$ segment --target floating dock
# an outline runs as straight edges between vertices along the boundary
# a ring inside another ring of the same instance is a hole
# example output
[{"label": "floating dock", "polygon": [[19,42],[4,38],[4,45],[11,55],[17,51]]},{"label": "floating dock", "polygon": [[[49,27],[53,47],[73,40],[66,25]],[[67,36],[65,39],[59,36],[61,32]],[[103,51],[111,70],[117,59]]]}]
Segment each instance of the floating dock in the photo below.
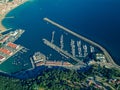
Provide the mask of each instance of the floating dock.
[{"label": "floating dock", "polygon": [[75,51],[75,42],[72,38],[71,40],[71,44],[70,42],[71,48],[71,52],[74,58],[76,56]]},{"label": "floating dock", "polygon": [[78,54],[79,57],[82,57],[82,52],[81,45],[81,41],[77,41]]}]

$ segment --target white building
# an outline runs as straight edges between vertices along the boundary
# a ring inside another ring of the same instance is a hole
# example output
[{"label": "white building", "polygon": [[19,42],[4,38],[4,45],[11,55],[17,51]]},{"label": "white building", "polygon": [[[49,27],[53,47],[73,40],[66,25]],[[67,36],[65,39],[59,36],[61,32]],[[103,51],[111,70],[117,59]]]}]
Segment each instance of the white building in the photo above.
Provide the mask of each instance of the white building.
[{"label": "white building", "polygon": [[6,3],[10,0],[0,0],[0,3]]}]

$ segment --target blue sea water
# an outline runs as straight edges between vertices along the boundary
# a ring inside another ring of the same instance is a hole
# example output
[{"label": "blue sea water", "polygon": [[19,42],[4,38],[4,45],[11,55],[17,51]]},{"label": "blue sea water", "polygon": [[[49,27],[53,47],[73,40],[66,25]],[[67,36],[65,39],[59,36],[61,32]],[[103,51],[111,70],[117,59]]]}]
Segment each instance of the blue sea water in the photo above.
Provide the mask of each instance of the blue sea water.
[{"label": "blue sea water", "polygon": [[[31,50],[31,56],[34,52],[38,51],[42,51],[40,52],[47,54],[48,57],[50,52],[51,54],[55,53],[53,50],[48,47],[44,45],[42,39],[46,37],[49,41],[51,37],[51,33],[54,29],[56,31],[55,36],[56,40],[57,41],[60,36],[61,32],[59,29],[51,25],[46,23],[42,18],[47,17],[74,31],[82,35],[87,37],[96,42],[100,44],[107,49],[114,59],[116,63],[120,65],[120,41],[119,37],[120,31],[120,1],[118,0],[29,0],[29,1],[18,7],[10,12],[7,16],[15,16],[15,18],[13,19],[4,19],[3,21],[3,25],[8,28],[12,28],[17,29],[22,28],[20,29],[25,29],[25,33],[22,36],[22,37],[17,40],[16,43],[20,44]],[[58,56],[52,56],[57,58],[56,59],[60,58],[59,54]],[[57,30],[58,30],[60,31],[58,33]]]}]

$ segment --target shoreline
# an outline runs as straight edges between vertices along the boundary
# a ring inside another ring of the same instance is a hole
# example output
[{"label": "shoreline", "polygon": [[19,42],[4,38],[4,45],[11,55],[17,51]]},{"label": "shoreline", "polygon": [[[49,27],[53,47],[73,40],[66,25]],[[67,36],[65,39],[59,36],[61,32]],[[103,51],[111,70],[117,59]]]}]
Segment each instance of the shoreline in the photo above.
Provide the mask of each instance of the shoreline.
[{"label": "shoreline", "polygon": [[5,31],[6,28],[2,25],[2,20],[4,19],[5,15],[4,16],[0,16],[0,31]]},{"label": "shoreline", "polygon": [[14,0],[14,1],[7,3],[1,5],[0,8],[0,12],[1,10],[0,15],[0,32],[2,32],[6,31],[7,28],[2,24],[2,22],[6,15],[11,11],[17,7],[18,7],[28,1],[29,0],[23,0],[22,2],[18,2],[18,0]]}]

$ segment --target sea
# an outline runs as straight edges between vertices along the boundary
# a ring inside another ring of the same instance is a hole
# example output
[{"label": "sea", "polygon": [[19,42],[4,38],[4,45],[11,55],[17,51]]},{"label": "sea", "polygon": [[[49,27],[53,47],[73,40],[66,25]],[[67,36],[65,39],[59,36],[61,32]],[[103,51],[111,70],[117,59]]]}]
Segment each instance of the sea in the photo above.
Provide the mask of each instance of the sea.
[{"label": "sea", "polygon": [[2,21],[3,25],[7,28],[13,28],[13,30],[19,29],[23,29],[26,31],[25,32],[15,43],[19,44],[29,49],[31,51],[24,58],[24,60],[26,60],[36,52],[40,51],[40,52],[44,54],[51,60],[62,60],[61,55],[57,54],[54,50],[44,44],[42,39],[45,38],[50,41],[52,37],[52,32],[55,31],[54,42],[55,44],[59,46],[59,40],[61,35],[63,34],[64,36],[64,45],[66,42],[66,48],[65,49],[69,51],[70,47],[67,47],[69,44],[68,39],[72,38],[72,36],[68,35],[65,34],[67,33],[54,26],[44,21],[43,18],[47,17],[48,18],[70,29],[75,32],[84,36],[98,43],[104,47],[110,54],[113,58],[116,63],[120,65],[120,14],[120,0],[28,0],[27,2],[23,4],[9,12],[6,16],[14,16],[14,18],[7,18]]}]

